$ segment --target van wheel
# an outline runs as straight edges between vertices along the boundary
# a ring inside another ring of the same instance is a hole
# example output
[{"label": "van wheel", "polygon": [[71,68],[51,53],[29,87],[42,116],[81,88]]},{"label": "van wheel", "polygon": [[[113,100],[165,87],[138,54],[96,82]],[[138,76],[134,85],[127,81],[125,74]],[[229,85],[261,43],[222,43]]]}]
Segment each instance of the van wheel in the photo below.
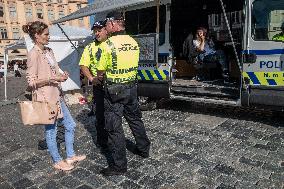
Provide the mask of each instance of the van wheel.
[{"label": "van wheel", "polygon": [[157,101],[155,99],[151,99],[147,97],[139,97],[139,102],[140,110],[143,111],[148,111],[153,110],[157,108]]}]

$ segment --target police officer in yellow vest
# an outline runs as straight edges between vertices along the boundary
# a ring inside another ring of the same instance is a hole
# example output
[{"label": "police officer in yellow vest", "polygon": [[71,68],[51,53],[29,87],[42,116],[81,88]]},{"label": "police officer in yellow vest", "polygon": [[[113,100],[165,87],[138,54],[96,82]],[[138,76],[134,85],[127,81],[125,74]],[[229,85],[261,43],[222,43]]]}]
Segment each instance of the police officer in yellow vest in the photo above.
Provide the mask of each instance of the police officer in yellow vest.
[{"label": "police officer in yellow vest", "polygon": [[281,28],[282,32],[273,36],[272,40],[277,41],[283,41],[284,43],[284,21],[281,26]]},{"label": "police officer in yellow vest", "polygon": [[99,147],[103,148],[103,149],[107,147],[107,134],[104,128],[105,123],[104,116],[104,93],[103,86],[100,80],[97,76],[97,65],[100,58],[101,54],[100,44],[107,39],[107,32],[105,28],[105,21],[99,21],[95,22],[91,29],[93,30],[95,37],[95,41],[89,44],[84,50],[79,64],[83,73],[93,84],[93,90],[94,104],[96,107],[95,116],[96,114],[96,123],[97,137],[97,141],[96,145]]},{"label": "police officer in yellow vest", "polygon": [[147,136],[143,122],[141,119],[142,115],[138,105],[137,94],[137,84],[136,79],[139,57],[139,47],[136,41],[131,37],[125,33],[124,20],[122,14],[119,12],[110,12],[106,18],[106,29],[111,35],[102,45],[102,55],[98,65],[98,76],[104,75],[105,77],[105,119],[106,121],[105,128],[108,134],[108,143],[113,161],[110,166],[100,171],[104,176],[121,175],[127,171],[126,144],[125,137],[122,125],[122,117],[124,117],[128,123],[131,130],[135,138],[136,146],[134,153],[144,158],[149,157],[150,142]]}]

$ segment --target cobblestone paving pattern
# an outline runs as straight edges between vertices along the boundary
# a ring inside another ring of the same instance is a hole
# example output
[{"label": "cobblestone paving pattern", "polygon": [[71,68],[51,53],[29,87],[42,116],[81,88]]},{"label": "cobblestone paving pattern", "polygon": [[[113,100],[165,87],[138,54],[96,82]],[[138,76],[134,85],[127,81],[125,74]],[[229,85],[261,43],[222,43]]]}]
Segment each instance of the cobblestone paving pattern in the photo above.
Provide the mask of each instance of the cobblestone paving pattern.
[{"label": "cobblestone paving pattern", "polygon": [[[87,160],[76,165],[76,169],[67,173],[56,171],[52,168],[52,163],[47,150],[38,150],[38,142],[44,138],[42,127],[24,127],[21,123],[17,104],[0,106],[0,161],[0,189],[17,188],[41,188],[45,189],[56,188],[75,188],[80,189],[99,188],[103,189],[120,188],[127,188],[131,189],[142,188],[153,189],[157,188],[168,189],[172,188],[189,189],[231,189],[235,188],[244,189],[248,188],[267,189],[280,189],[284,187],[284,167],[279,163],[284,160],[284,117],[236,108],[227,108],[173,101],[156,110],[143,112],[143,118],[149,137],[152,142],[150,158],[143,159],[127,151],[129,172],[123,176],[104,177],[98,173],[100,169],[107,166],[106,158],[95,146],[96,131],[93,124],[96,118],[85,116],[88,111],[86,106],[78,105],[71,106],[71,110],[77,123],[75,144],[76,150],[79,154],[87,154]],[[15,98],[25,86],[19,79],[14,82],[12,78],[9,84],[14,85],[12,94]],[[129,143],[134,141],[129,129],[124,121],[125,133]],[[61,151],[64,151],[64,144],[61,144]],[[4,84],[0,84],[1,92]]]}]

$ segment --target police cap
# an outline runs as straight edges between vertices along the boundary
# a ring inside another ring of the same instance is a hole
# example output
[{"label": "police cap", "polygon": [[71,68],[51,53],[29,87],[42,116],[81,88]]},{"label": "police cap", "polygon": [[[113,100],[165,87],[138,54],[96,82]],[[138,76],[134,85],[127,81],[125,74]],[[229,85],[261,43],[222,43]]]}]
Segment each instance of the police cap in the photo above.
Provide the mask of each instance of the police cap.
[{"label": "police cap", "polygon": [[105,27],[105,21],[99,21],[95,22],[91,28],[91,30],[95,30],[93,29],[97,28],[99,29]]},{"label": "police cap", "polygon": [[113,12],[109,12],[106,16],[106,20],[124,20],[123,14],[121,12],[115,11],[111,11]]}]

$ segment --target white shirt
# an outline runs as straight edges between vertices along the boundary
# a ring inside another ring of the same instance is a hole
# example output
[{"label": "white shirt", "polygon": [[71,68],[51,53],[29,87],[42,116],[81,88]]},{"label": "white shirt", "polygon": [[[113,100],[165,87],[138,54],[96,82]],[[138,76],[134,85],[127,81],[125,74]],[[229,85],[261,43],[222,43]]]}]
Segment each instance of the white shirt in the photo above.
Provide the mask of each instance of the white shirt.
[{"label": "white shirt", "polygon": [[18,64],[14,64],[14,71],[18,70]]},{"label": "white shirt", "polygon": [[51,52],[46,52],[46,54],[45,55],[48,60],[48,61],[51,66],[55,66],[56,63],[54,59],[53,59],[51,54],[49,53]]},{"label": "white shirt", "polygon": [[[214,48],[214,44],[212,40],[208,41],[210,42],[208,43],[207,39],[205,42],[204,49],[204,53],[201,53],[205,56],[212,54],[215,54],[216,52]],[[193,40],[193,44],[195,48],[199,48],[201,43],[201,42],[197,40]]]}]

